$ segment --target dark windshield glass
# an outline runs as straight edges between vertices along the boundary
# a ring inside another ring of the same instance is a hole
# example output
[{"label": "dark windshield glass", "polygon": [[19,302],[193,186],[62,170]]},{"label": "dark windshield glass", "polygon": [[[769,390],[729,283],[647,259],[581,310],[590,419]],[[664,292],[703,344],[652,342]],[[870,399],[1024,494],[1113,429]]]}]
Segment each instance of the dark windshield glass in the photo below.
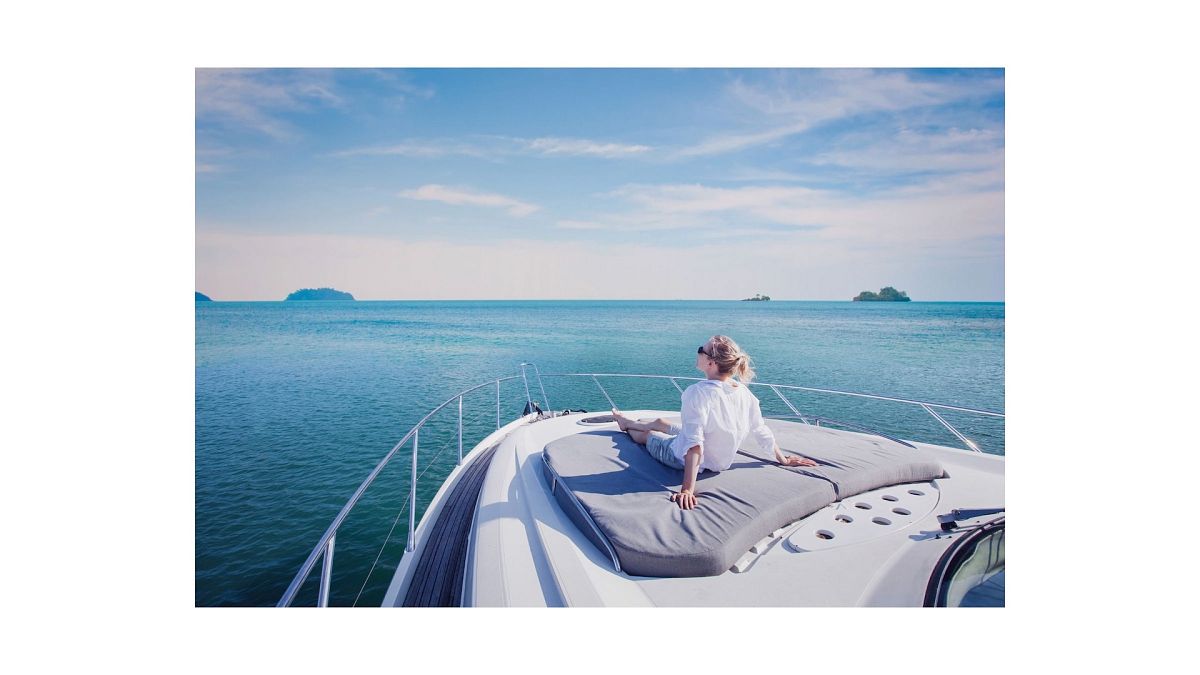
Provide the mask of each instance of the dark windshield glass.
[{"label": "dark windshield glass", "polygon": [[971,544],[967,544],[968,548],[955,558],[959,561],[949,570],[939,596],[945,599],[945,607],[1004,607],[1004,528],[1000,527]]}]

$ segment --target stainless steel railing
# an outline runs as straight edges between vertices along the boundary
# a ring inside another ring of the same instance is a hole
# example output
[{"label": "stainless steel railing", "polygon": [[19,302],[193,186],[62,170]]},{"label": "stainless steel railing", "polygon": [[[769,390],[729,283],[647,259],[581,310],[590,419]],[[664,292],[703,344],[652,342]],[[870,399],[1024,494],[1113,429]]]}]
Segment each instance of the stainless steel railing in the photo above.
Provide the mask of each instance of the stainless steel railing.
[{"label": "stainless steel railing", "polygon": [[412,471],[410,475],[409,512],[409,529],[406,551],[412,552],[415,542],[416,480],[420,430],[435,414],[454,402],[458,403],[458,464],[462,463],[462,400],[465,395],[494,384],[496,388],[496,430],[500,428],[500,383],[520,377],[515,375],[486,382],[455,394],[426,414],[379,462],[339,512],[306,560],[277,604],[278,608],[290,606],[301,586],[311,573],[317,561],[323,557],[318,606],[325,607],[328,603],[329,591],[336,534],[342,524],[366,491],[401,448],[412,439]]},{"label": "stainless steel railing", "polygon": [[[1004,413],[958,406],[869,394],[808,387],[752,382],[749,386],[769,388],[798,418],[807,423],[810,416],[802,414],[779,390],[784,389],[845,396],[894,402],[916,406],[922,409],[947,429],[971,451],[982,452],[978,445],[964,435],[934,409],[949,410],[999,418],[1006,418]],[[703,378],[656,375],[596,373],[551,373],[544,377],[589,377],[594,381],[611,405],[614,401],[597,378],[604,377],[618,377],[660,379],[667,379],[682,393],[677,381],[699,381]]]},{"label": "stainless steel railing", "polygon": [[[379,462],[343,507],[322,536],[295,576],[278,603],[278,607],[290,606],[319,559],[322,563],[317,606],[328,606],[336,535],[343,522],[385,467],[405,444],[412,440],[410,485],[408,502],[409,522],[406,552],[415,550],[416,516],[416,492],[420,430],[432,417],[452,403],[457,402],[458,466],[463,462],[463,432],[462,409],[464,396],[493,384],[496,389],[496,430],[501,429],[501,382],[522,378],[528,405],[532,400],[525,366],[533,366],[546,411],[551,410],[542,377],[591,378],[611,406],[618,407],[598,378],[637,378],[667,380],[682,394],[678,381],[699,381],[703,378],[660,375],[602,373],[558,373],[542,375],[534,363],[520,363],[521,374],[488,381],[457,393],[426,414]],[[805,423],[819,425],[824,421],[882,436],[911,447],[907,442],[854,424],[802,413],[779,389],[784,389],[897,402],[920,407],[943,425],[972,451],[983,452],[978,446],[954,427],[934,410],[950,410],[1000,418],[1006,417],[1003,413],[943,404],[852,392],[797,386],[752,382],[751,386],[768,388],[793,412],[793,416]]]}]

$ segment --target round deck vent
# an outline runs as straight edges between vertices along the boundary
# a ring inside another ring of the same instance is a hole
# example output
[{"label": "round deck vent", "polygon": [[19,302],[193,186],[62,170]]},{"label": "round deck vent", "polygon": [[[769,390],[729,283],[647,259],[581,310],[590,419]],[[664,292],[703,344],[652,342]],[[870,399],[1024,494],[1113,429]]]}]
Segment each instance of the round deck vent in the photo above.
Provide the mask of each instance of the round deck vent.
[{"label": "round deck vent", "polygon": [[584,418],[578,421],[579,424],[596,425],[613,423],[615,420],[611,414],[607,415],[600,415]]},{"label": "round deck vent", "polygon": [[[923,520],[931,517],[939,502],[940,489],[934,482],[921,482],[913,484],[890,486],[864,492],[842,501],[832,503],[802,520],[799,525],[784,535],[785,549],[795,553],[812,553],[851,545],[882,537],[912,537],[927,529],[937,529],[937,523]],[[918,529],[912,529],[919,523]]]}]

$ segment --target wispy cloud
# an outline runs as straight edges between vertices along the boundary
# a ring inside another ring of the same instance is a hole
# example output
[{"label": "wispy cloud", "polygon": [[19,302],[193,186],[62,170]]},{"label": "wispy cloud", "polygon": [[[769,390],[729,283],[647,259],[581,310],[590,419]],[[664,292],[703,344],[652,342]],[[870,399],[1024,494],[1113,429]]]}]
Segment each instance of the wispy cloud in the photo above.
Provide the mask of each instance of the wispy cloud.
[{"label": "wispy cloud", "polygon": [[539,206],[531,204],[500,194],[478,192],[467,189],[450,187],[436,184],[427,184],[415,189],[406,190],[399,193],[398,196],[409,199],[440,202],[455,205],[468,205],[500,208],[515,216],[526,216],[539,210]]},{"label": "wispy cloud", "polygon": [[700,238],[723,237],[735,233],[745,236],[778,236],[783,233],[806,233],[807,241],[837,241],[848,245],[905,247],[914,246],[952,247],[964,241],[1003,236],[1003,187],[996,184],[997,174],[937,179],[921,185],[889,190],[866,196],[794,186],[753,186],[729,188],[698,184],[630,185],[610,193],[631,208],[587,218],[559,220],[557,227],[565,230],[656,231],[685,229]]},{"label": "wispy cloud", "polygon": [[464,156],[485,158],[497,155],[494,149],[490,149],[481,145],[458,141],[433,139],[404,141],[392,144],[347,149],[331,153],[335,157],[372,156],[399,156],[421,158],[435,158],[451,156]]},{"label": "wispy cloud", "polygon": [[593,230],[602,230],[609,229],[609,226],[604,223],[593,221],[589,221],[569,219],[557,221],[556,226],[561,229],[572,230],[580,230],[584,231]]},{"label": "wispy cloud", "polygon": [[992,170],[1002,167],[1004,158],[1003,135],[999,128],[979,128],[926,131],[904,128],[878,141],[852,148],[833,150],[817,154],[810,161],[819,165],[835,165],[854,168],[894,171],[947,172]]},{"label": "wispy cloud", "polygon": [[299,70],[197,69],[195,73],[196,91],[196,121],[259,132],[277,140],[288,140],[298,136],[298,130],[281,117],[281,113],[307,109],[314,106],[341,106],[343,99],[334,92],[333,76],[329,71]]},{"label": "wispy cloud", "polygon": [[844,118],[871,113],[900,111],[916,107],[938,105],[991,92],[1003,92],[1002,79],[983,80],[968,86],[958,83],[916,79],[904,72],[849,69],[821,71],[776,71],[770,84],[750,84],[740,77],[728,86],[727,95],[744,109],[757,113],[757,128],[720,133],[674,151],[673,156],[679,158],[724,154],[770,143],[811,130],[815,126]]},{"label": "wispy cloud", "polygon": [[402,100],[409,97],[427,100],[436,97],[436,89],[428,85],[420,85],[413,82],[405,71],[399,71],[388,69],[369,69],[364,71],[387,85],[387,89]]},{"label": "wispy cloud", "polygon": [[626,186],[612,193],[643,207],[662,213],[700,213],[735,210],[754,211],[771,208],[781,204],[802,204],[825,198],[821,191],[800,187],[763,187],[723,188],[695,184],[677,185],[670,184],[654,186]]},{"label": "wispy cloud", "polygon": [[801,122],[751,133],[740,133],[724,134],[710,137],[695,144],[677,150],[673,156],[677,158],[685,158],[734,152],[751,147],[765,144],[783,138],[800,133],[810,128],[811,124],[807,122]]},{"label": "wispy cloud", "polygon": [[396,143],[347,149],[330,153],[336,157],[373,156],[400,156],[420,158],[435,158],[461,156],[489,159],[517,156],[571,157],[592,157],[606,159],[619,159],[639,156],[651,152],[653,148],[647,145],[595,140],[582,138],[543,137],[531,138],[496,136],[474,136],[467,140],[453,139],[406,139]]},{"label": "wispy cloud", "polygon": [[642,154],[651,150],[650,146],[635,144],[626,144],[594,141],[586,139],[545,137],[534,139],[528,142],[528,146],[532,151],[547,155],[591,156],[609,158],[622,158]]},{"label": "wispy cloud", "polygon": [[731,95],[746,105],[770,117],[790,119],[798,123],[812,124],[870,112],[900,110],[920,106],[941,104],[964,96],[969,90],[943,82],[917,79],[905,72],[846,69],[814,71],[775,71],[772,84],[752,85],[739,78],[730,85]]}]

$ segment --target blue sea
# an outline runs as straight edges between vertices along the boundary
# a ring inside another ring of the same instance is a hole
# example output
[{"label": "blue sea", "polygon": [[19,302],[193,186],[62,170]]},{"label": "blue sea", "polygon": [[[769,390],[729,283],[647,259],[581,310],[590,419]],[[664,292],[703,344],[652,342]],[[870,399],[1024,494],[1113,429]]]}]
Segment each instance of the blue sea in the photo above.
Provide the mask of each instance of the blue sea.
[{"label": "blue sea", "polygon": [[[694,366],[696,347],[713,334],[729,334],[753,357],[759,381],[882,395],[1004,412],[1004,303],[921,303],[662,301],[558,301],[360,302],[196,302],[195,601],[197,606],[274,606],[332,519],[379,460],[431,409],[469,386],[520,373],[520,362],[535,362],[542,373],[642,373],[700,377]],[[406,544],[410,446],[406,446],[371,488],[338,533],[331,598],[332,605],[378,605]],[[962,447],[948,431],[918,407],[893,402],[789,391],[788,397],[799,410],[906,438]],[[457,461],[457,406],[451,406],[421,432],[417,516]],[[679,409],[679,393],[666,381],[601,379],[619,407]],[[608,410],[607,402],[591,379],[544,377],[545,395],[553,409]],[[465,450],[496,427],[495,388],[489,386],[464,399]],[[1004,454],[1004,420],[947,412],[944,416],[988,453]],[[520,378],[502,383],[501,404],[504,423],[521,413],[527,397]],[[769,389],[755,388],[767,416],[792,413]],[[315,604],[318,569],[302,590],[296,604]],[[532,397],[544,398],[530,368]]]}]

